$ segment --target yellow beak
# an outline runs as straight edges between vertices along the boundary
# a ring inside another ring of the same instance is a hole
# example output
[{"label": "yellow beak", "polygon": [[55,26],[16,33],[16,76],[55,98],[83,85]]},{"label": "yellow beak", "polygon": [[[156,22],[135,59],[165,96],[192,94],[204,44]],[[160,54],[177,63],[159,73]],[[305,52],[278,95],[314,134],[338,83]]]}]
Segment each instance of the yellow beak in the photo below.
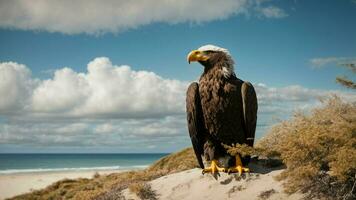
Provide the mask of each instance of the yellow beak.
[{"label": "yellow beak", "polygon": [[202,61],[206,61],[210,58],[203,52],[198,50],[194,50],[192,51],[188,54],[187,59],[187,60],[190,65],[190,62]]}]

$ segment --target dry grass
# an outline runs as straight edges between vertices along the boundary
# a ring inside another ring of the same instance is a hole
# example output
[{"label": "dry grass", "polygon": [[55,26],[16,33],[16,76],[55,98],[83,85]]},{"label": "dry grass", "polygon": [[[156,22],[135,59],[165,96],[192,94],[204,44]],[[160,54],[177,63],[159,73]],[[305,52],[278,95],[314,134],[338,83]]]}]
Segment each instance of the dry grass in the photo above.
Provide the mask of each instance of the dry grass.
[{"label": "dry grass", "polygon": [[160,171],[163,173],[173,173],[190,169],[197,167],[199,167],[197,160],[192,148],[187,148],[183,150],[176,153],[174,153],[162,158],[156,162],[151,166],[148,169],[148,171]]},{"label": "dry grass", "polygon": [[146,183],[142,182],[138,182],[130,185],[129,188],[130,192],[134,193],[142,200],[157,200],[157,195],[155,191],[153,191],[150,185]]},{"label": "dry grass", "polygon": [[10,198],[16,200],[43,200],[66,199],[76,199],[80,200],[95,199],[103,200],[110,199],[124,199],[121,193],[121,191],[136,183],[149,181],[168,174],[193,168],[198,166],[192,148],[188,148],[179,152],[171,154],[161,159],[145,170],[116,173],[105,175],[95,176],[91,179],[73,179],[75,180],[65,179],[57,182],[43,189],[35,191],[22,195]]},{"label": "dry grass", "polygon": [[258,197],[263,200],[269,199],[272,195],[276,193],[277,192],[273,189],[271,189],[260,193]]},{"label": "dry grass", "polygon": [[324,102],[324,107],[314,109],[310,115],[306,115],[299,113],[295,114],[294,118],[288,121],[283,122],[273,127],[269,134],[258,143],[257,147],[264,150],[265,154],[271,156],[279,156],[283,161],[287,168],[278,179],[285,181],[285,187],[287,192],[292,193],[299,191],[306,193],[307,198],[342,199],[355,199],[355,188],[356,156],[356,103],[347,103],[336,97],[334,97]]}]

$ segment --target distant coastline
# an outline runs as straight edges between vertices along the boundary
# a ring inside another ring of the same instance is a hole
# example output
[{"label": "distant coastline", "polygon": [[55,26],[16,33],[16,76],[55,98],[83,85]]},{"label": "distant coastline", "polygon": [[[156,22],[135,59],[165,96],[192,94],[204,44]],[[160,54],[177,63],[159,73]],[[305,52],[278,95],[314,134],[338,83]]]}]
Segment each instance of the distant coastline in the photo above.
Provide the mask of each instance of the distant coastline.
[{"label": "distant coastline", "polygon": [[146,168],[153,163],[166,155],[165,153],[117,154],[10,154],[0,154],[0,200],[6,198],[43,188],[57,181],[64,179],[91,178],[97,174],[103,175],[106,174],[122,172],[132,170],[138,170]]},{"label": "distant coastline", "polygon": [[128,170],[143,169],[147,167],[155,161],[166,155],[165,153],[155,153],[157,154],[149,153],[141,153],[139,154],[0,154],[0,175],[33,173],[54,172],[69,172],[92,171],[100,171],[117,170],[122,171]]}]

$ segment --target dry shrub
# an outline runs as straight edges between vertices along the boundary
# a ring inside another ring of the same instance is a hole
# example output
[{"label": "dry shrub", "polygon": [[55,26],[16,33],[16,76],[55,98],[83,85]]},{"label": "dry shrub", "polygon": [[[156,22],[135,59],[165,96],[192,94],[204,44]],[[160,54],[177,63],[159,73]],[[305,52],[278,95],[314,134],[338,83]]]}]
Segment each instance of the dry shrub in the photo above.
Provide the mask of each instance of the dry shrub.
[{"label": "dry shrub", "polygon": [[312,110],[311,116],[298,113],[291,120],[283,122],[273,127],[270,133],[258,143],[258,147],[264,150],[266,154],[280,156],[287,168],[278,179],[285,180],[285,187],[287,192],[292,193],[299,191],[307,194],[306,198],[345,199],[356,199],[355,192],[356,152],[356,104],[344,102],[336,96],[323,102],[325,106]]},{"label": "dry shrub", "polygon": [[223,146],[227,151],[230,155],[234,156],[238,154],[239,154],[243,157],[246,156],[259,155],[259,150],[250,146],[249,146],[246,144],[241,144],[235,143],[237,144],[232,144],[231,146],[224,144],[222,144]]},{"label": "dry shrub", "polygon": [[134,183],[129,186],[129,190],[134,193],[142,200],[157,200],[157,195],[155,191],[153,189],[152,191],[151,185],[148,184],[143,182],[136,182],[138,183]]},{"label": "dry shrub", "polygon": [[280,156],[278,152],[272,151],[268,151],[263,148],[259,147],[253,147],[249,146],[246,144],[241,144],[235,143],[237,144],[232,144],[231,146],[223,144],[222,143],[223,146],[231,156],[241,155],[243,157],[247,156],[251,156],[251,158],[250,162],[253,162],[259,165],[260,165],[271,168],[279,167],[283,166],[283,164],[279,156]]}]

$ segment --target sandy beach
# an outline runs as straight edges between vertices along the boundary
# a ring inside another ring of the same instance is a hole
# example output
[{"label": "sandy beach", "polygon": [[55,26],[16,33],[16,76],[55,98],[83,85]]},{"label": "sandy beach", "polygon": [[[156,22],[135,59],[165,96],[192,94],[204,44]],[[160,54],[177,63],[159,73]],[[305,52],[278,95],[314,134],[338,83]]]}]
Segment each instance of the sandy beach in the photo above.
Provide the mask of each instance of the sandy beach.
[{"label": "sandy beach", "polygon": [[70,179],[83,178],[92,178],[96,172],[102,175],[107,174],[118,172],[122,172],[122,170],[104,170],[100,171],[77,171],[55,172],[28,173],[8,174],[4,174],[0,175],[0,200],[24,193],[29,192],[33,190],[44,188],[49,185],[55,182],[66,178]]}]

